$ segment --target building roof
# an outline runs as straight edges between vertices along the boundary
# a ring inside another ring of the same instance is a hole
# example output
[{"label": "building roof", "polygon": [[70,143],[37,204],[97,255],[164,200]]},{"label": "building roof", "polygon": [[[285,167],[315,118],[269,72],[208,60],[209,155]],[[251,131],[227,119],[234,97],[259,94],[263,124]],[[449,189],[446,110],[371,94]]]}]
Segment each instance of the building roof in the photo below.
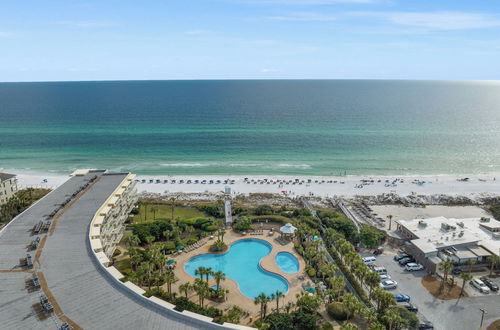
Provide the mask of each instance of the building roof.
[{"label": "building roof", "polygon": [[41,247],[35,252],[31,252],[37,272],[41,273],[47,288],[57,303],[57,317],[53,315],[46,320],[33,311],[39,299],[40,291],[26,291],[25,282],[31,277],[31,273],[20,268],[19,259],[25,257],[27,252],[26,247],[34,237],[29,234],[35,223],[42,220],[93,176],[96,172],[71,177],[68,181],[42,199],[20,215],[0,231],[0,310],[0,323],[2,328],[11,329],[56,329],[62,317],[66,317],[80,327],[86,329],[185,329],[230,328],[217,325],[205,324],[173,311],[158,307],[147,299],[136,294],[123,285],[117,283],[112,274],[107,272],[99,262],[90,247],[88,236],[89,225],[96,212],[127,175],[108,175],[104,173],[98,173],[99,178],[75,201],[65,208],[61,216],[52,221],[51,233],[43,235]]},{"label": "building roof", "polygon": [[[481,246],[487,249],[491,253],[499,255],[500,247],[500,240],[494,238],[492,232],[481,226],[486,223],[479,218],[454,219],[456,218],[435,217],[435,218],[404,220],[399,220],[396,222],[418,238],[410,241],[424,253],[430,253],[447,247],[456,246]],[[491,219],[488,223],[493,226],[496,226],[497,220]]]},{"label": "building roof", "polygon": [[16,175],[15,174],[11,174],[2,172],[0,172],[0,182],[11,179],[12,178],[16,177]]}]

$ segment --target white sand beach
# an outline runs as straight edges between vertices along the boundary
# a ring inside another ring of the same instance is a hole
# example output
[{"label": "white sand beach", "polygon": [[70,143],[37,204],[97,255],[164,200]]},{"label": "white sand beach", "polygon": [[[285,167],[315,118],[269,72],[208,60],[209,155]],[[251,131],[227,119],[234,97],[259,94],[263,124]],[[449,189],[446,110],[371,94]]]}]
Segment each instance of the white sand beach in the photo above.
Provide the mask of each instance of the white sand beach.
[{"label": "white sand beach", "polygon": [[[181,192],[186,193],[215,193],[222,192],[226,186],[230,187],[233,194],[266,193],[286,194],[290,196],[309,196],[326,197],[341,196],[345,197],[379,195],[386,193],[393,193],[401,196],[416,195],[434,195],[443,194],[453,196],[464,196],[472,198],[488,195],[500,195],[500,182],[494,174],[489,175],[430,175],[408,176],[362,176],[328,177],[269,176],[264,175],[243,177],[244,176],[219,176],[209,175],[201,176],[189,175],[183,176],[139,175],[135,178],[139,181],[137,186],[138,192],[165,193]],[[33,187],[54,188],[63,183],[69,176],[65,175],[21,172],[9,169],[9,173],[18,173],[18,184],[20,188],[27,187]],[[468,181],[458,181],[467,177]]]}]

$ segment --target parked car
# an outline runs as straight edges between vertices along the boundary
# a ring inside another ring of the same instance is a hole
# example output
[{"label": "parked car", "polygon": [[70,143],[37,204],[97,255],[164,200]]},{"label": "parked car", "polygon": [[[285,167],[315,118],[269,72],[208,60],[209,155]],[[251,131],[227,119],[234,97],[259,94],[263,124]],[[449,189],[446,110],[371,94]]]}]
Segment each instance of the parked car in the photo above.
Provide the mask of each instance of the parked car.
[{"label": "parked car", "polygon": [[376,261],[376,258],[372,256],[368,257],[363,257],[362,259],[365,264],[365,265],[369,266],[370,265],[374,265]]},{"label": "parked car", "polygon": [[481,280],[490,290],[495,292],[499,291],[499,289],[498,285],[491,280],[487,278],[481,278]]},{"label": "parked car", "polygon": [[401,266],[405,266],[408,263],[416,262],[415,261],[414,259],[410,257],[405,257],[407,258],[404,258],[400,260],[399,259],[399,263]]},{"label": "parked car", "polygon": [[379,255],[383,253],[383,249],[381,248],[377,248],[379,249],[374,250],[373,254],[375,255]]},{"label": "parked car", "polygon": [[397,288],[397,282],[392,280],[384,280],[379,283],[381,284],[379,284],[381,288],[386,290],[393,289]]},{"label": "parked car", "polygon": [[490,293],[490,289],[484,284],[484,282],[479,279],[475,278],[470,281],[470,283],[471,285],[476,288],[481,292],[486,294]]},{"label": "parked car", "polygon": [[409,302],[405,302],[407,303],[403,304],[403,307],[412,312],[416,313],[418,312],[418,308],[413,304]]},{"label": "parked car", "polygon": [[462,272],[462,270],[458,268],[454,268],[451,273],[454,275],[460,275]]},{"label": "parked car", "polygon": [[409,256],[409,255],[405,253],[401,254],[395,255],[393,259],[396,261],[398,261],[404,258],[410,257]]},{"label": "parked car", "polygon": [[394,295],[396,302],[409,302],[410,300],[410,296],[409,296],[405,294],[397,293],[399,294],[394,294]]},{"label": "parked car", "polygon": [[381,281],[386,280],[390,280],[391,278],[391,276],[387,274],[382,274],[381,276],[380,274],[380,279]]},{"label": "parked car", "polygon": [[425,330],[434,329],[433,324],[429,321],[421,321],[419,325],[419,330]]},{"label": "parked car", "polygon": [[406,270],[409,271],[418,271],[424,269],[423,265],[415,263],[407,263],[405,266]]},{"label": "parked car", "polygon": [[374,267],[373,266],[372,271],[379,274],[380,275],[388,274],[387,273],[387,271],[385,267]]}]

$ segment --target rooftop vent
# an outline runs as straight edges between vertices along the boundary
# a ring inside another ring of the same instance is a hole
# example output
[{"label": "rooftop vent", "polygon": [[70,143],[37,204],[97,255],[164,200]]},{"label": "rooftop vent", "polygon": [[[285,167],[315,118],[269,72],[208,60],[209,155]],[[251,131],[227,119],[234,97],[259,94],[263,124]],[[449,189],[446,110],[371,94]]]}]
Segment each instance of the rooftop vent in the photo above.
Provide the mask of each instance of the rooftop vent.
[{"label": "rooftop vent", "polygon": [[490,220],[490,218],[485,217],[481,217],[480,220],[480,222],[489,222]]}]

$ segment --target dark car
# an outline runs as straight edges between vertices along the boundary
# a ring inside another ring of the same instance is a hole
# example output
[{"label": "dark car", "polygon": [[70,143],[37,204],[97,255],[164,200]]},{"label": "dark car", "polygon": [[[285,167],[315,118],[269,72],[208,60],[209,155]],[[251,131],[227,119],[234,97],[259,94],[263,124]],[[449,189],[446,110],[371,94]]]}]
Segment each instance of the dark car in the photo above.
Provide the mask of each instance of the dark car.
[{"label": "dark car", "polygon": [[407,258],[404,258],[400,260],[399,259],[399,264],[402,266],[404,266],[409,263],[414,262],[415,262],[415,259],[414,259],[410,257],[405,257]]},{"label": "dark car", "polygon": [[413,304],[408,302],[404,304],[403,303],[403,307],[412,312],[416,313],[418,312],[418,308]]},{"label": "dark car", "polygon": [[398,261],[404,258],[410,257],[409,256],[409,255],[405,253],[401,254],[395,255],[393,259],[396,261]]},{"label": "dark car", "polygon": [[498,285],[491,280],[487,278],[481,278],[481,280],[491,291],[495,291],[495,292],[499,290],[499,289]]},{"label": "dark car", "polygon": [[454,268],[451,273],[454,275],[460,275],[462,272],[462,270],[458,268]]},{"label": "dark car", "polygon": [[420,322],[419,326],[419,330],[423,330],[434,329],[433,324],[429,321],[424,321]]}]

